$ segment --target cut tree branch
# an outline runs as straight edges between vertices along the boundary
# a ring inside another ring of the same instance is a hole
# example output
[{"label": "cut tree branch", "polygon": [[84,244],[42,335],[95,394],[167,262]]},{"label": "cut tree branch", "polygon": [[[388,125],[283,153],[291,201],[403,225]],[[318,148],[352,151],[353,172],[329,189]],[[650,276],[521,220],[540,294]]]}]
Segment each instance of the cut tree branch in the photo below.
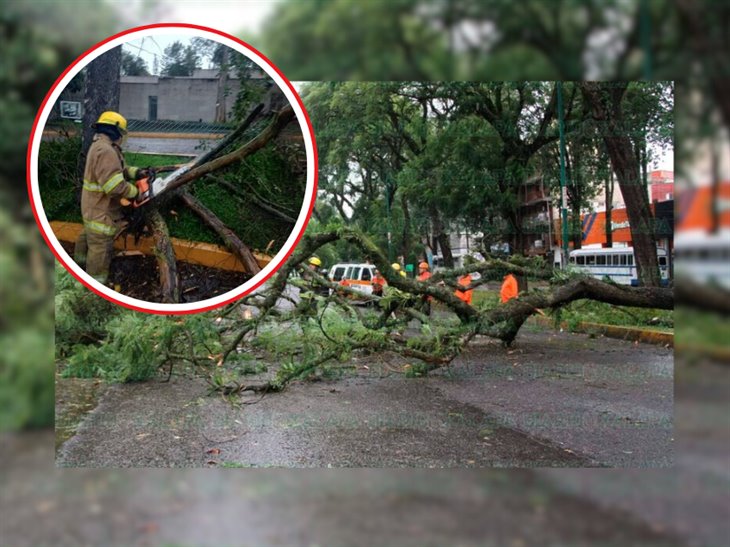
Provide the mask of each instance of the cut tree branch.
[{"label": "cut tree branch", "polygon": [[227,248],[236,256],[246,269],[248,274],[254,275],[261,271],[261,267],[248,246],[209,209],[187,191],[188,190],[184,190],[180,193],[180,197],[187,207],[200,217],[203,221],[219,235],[224,242]]}]

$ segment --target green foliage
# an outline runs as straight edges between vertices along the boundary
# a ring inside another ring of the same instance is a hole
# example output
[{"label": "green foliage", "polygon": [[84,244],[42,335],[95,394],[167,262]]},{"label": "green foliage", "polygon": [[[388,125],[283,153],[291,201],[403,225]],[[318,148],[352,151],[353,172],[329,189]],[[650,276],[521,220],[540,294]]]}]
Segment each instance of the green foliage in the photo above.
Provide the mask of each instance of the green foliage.
[{"label": "green foliage", "polygon": [[[28,227],[28,219],[22,215],[28,212],[18,208],[16,200],[6,200],[7,196],[4,191],[0,191],[0,301],[3,313],[0,317],[0,402],[0,431],[47,426],[53,424],[54,410],[53,402],[54,392],[52,368],[53,344],[53,317],[50,294],[53,280],[49,277],[51,257],[34,226]],[[13,208],[8,207],[9,202],[13,204]]]},{"label": "green foliage", "polygon": [[72,349],[79,344],[94,344],[106,338],[108,322],[122,312],[122,308],[93,293],[74,279],[61,265],[56,264],[56,292],[55,296],[56,318],[55,326],[56,340],[56,358],[61,359],[67,356]]},{"label": "green foliage", "polygon": [[137,55],[134,55],[128,51],[123,49],[122,53],[121,74],[128,76],[149,76],[149,71],[147,65],[144,59]]},{"label": "green foliage", "polygon": [[0,347],[4,353],[0,367],[0,431],[49,426],[54,422],[54,395],[53,376],[50,367],[53,352],[51,336],[33,324],[0,334]]},{"label": "green foliage", "polygon": [[208,313],[179,317],[168,317],[149,315],[124,309],[109,302],[91,292],[77,282],[61,267],[57,265],[56,322],[56,359],[68,359],[62,375],[69,377],[100,377],[111,382],[124,382],[141,381],[154,377],[159,366],[171,359],[188,358],[206,359],[221,352],[221,347],[218,330]]},{"label": "green foliage", "polygon": [[193,45],[183,45],[180,41],[176,41],[165,48],[164,52],[165,56],[162,59],[161,75],[173,77],[178,76],[191,76],[195,69],[201,68],[201,56]]},{"label": "green foliage", "polygon": [[81,147],[81,140],[79,136],[60,137],[54,140],[41,142],[39,154],[39,186],[44,209],[48,219],[65,221],[80,222],[81,218],[79,202],[80,186],[76,172],[77,162]]},{"label": "green foliage", "polygon": [[[141,315],[123,314],[109,321],[107,328],[108,336],[103,344],[96,346],[76,346],[76,351],[70,356],[67,367],[64,371],[64,376],[89,377],[99,376],[110,382],[123,382],[142,381],[155,376],[159,363],[158,343],[150,330],[150,326],[159,330],[164,318],[149,319]],[[150,323],[159,323],[151,326]]]}]

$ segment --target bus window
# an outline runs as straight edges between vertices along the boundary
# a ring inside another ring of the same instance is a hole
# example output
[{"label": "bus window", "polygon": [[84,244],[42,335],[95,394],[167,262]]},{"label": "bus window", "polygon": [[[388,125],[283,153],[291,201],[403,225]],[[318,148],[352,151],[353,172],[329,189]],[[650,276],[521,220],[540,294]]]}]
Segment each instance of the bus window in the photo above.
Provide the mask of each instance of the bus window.
[{"label": "bus window", "polygon": [[578,256],[577,259],[577,264],[580,265],[584,265],[585,263],[585,257],[583,256]]},{"label": "bus window", "polygon": [[634,259],[633,255],[628,255],[627,260],[628,258],[628,264],[629,266],[633,266],[634,262]]},{"label": "bus window", "polygon": [[364,268],[362,272],[362,278],[360,278],[364,281],[370,281],[372,277],[371,274],[371,270],[368,268]]},{"label": "bus window", "polygon": [[595,265],[596,263],[596,256],[594,255],[588,255],[584,258],[586,258],[586,265]]},{"label": "bus window", "polygon": [[628,262],[627,259],[627,255],[620,255],[620,265],[625,266],[626,266]]},{"label": "bus window", "polygon": [[612,265],[615,266],[619,266],[620,264],[620,259],[619,255],[612,255]]},{"label": "bus window", "polygon": [[570,263],[575,264],[576,262],[576,257],[572,257],[572,255],[569,259],[569,261]]},{"label": "bus window", "polygon": [[338,282],[342,280],[345,271],[345,267],[337,267],[333,273],[333,277],[332,278],[334,282]]},{"label": "bus window", "polygon": [[358,280],[359,278],[361,268],[359,267],[355,267],[352,272],[352,275],[347,277],[349,278],[348,279]]},{"label": "bus window", "polygon": [[348,267],[346,272],[344,276],[344,279],[352,279],[351,275],[352,273],[352,266],[351,266],[349,267]]},{"label": "bus window", "polygon": [[661,256],[657,259],[659,260],[659,265],[662,267],[666,267],[667,265],[667,259],[665,256]]},{"label": "bus window", "polygon": [[606,265],[606,258],[608,258],[604,255],[599,255],[596,257],[596,261],[597,265]]}]

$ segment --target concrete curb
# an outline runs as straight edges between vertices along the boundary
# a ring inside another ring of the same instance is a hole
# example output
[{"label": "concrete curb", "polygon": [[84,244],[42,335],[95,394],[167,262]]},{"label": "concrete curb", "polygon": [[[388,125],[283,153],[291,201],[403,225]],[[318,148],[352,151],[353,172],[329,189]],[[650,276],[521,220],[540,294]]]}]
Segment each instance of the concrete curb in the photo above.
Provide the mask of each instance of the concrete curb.
[{"label": "concrete curb", "polygon": [[[567,331],[600,334],[607,337],[665,346],[674,347],[674,334],[660,331],[636,327],[620,326],[588,322],[582,322],[570,330],[567,322],[562,322],[559,327]],[[554,321],[548,318],[542,317],[533,317],[532,320],[541,326],[554,327]]]},{"label": "concrete curb", "polygon": [[[184,262],[231,271],[246,272],[247,270],[236,257],[222,246],[199,242],[195,242],[174,238],[170,238],[174,249],[176,258]],[[141,253],[147,255],[154,255],[154,240],[149,237],[141,237],[137,243],[131,235],[124,238],[117,238],[114,243],[114,249],[130,253]],[[82,225],[78,223],[52,221],[50,224],[56,238],[60,241],[75,243],[82,229]],[[260,253],[253,254],[262,269],[271,261],[271,257]]]}]

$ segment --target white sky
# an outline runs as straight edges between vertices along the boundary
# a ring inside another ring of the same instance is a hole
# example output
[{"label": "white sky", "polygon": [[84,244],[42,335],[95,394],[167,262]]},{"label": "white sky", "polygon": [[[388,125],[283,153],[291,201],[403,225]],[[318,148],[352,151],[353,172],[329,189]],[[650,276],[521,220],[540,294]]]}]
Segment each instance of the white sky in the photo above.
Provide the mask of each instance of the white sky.
[{"label": "white sky", "polygon": [[188,0],[175,0],[171,7],[172,20],[176,22],[192,23],[217,29],[237,36],[247,30],[247,34],[258,31],[264,19],[274,8],[277,1],[247,0],[216,0],[203,2]]}]

